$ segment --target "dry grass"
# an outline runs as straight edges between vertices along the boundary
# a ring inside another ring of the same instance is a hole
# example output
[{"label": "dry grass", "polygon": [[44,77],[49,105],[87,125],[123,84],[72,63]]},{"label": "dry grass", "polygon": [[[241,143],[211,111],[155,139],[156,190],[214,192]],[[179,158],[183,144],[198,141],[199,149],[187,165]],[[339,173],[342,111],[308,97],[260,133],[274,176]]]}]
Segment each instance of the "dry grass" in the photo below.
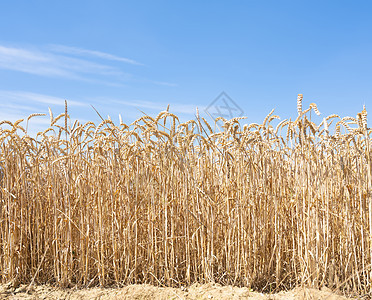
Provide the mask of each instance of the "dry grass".
[{"label": "dry grass", "polygon": [[216,132],[200,117],[181,124],[176,116],[167,111],[162,112],[155,118],[144,116],[129,126],[106,120],[97,126],[90,122],[84,125],[77,122],[69,126],[67,111],[55,119],[50,111],[51,127],[34,138],[27,135],[19,122],[1,121],[0,142],[0,280],[4,282],[31,283],[55,283],[62,286],[123,285],[133,283],[147,283],[172,286],[190,285],[195,282],[212,282],[245,286],[259,290],[274,291],[301,285],[316,287],[325,286],[362,294],[371,292],[372,231],[371,166],[370,131],[367,127],[365,108],[356,118],[332,116],[326,117],[319,126],[311,122],[311,111],[318,113],[315,103],[303,112],[301,94],[298,98],[298,117],[295,121],[284,120],[275,127],[271,125],[276,116],[269,114],[262,123],[241,127],[238,119],[217,121],[224,126]]}]

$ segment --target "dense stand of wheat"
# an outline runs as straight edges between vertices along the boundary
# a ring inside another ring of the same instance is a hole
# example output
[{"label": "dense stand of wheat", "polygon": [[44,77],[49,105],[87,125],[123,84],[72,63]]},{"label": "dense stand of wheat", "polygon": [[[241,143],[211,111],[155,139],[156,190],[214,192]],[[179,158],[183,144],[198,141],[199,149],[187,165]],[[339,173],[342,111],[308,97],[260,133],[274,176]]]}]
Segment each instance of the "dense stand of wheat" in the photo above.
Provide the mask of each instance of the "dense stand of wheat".
[{"label": "dense stand of wheat", "polygon": [[69,126],[67,112],[55,118],[50,110],[51,127],[33,138],[27,135],[21,120],[14,123],[7,121],[0,122],[0,278],[2,282],[53,283],[65,286],[120,285],[134,283],[147,283],[177,286],[201,282],[242,285],[257,289],[270,290],[288,288],[302,284],[319,287],[324,286],[360,292],[370,292],[372,254],[371,145],[371,131],[367,126],[365,109],[354,118],[330,115],[317,125],[311,121],[311,113],[319,114],[315,103],[306,110],[302,110],[302,95],[298,96],[298,119],[281,121],[276,127],[271,124],[277,117],[270,113],[262,124],[240,125],[239,118],[230,120],[218,119],[219,129],[198,115],[187,123],[180,123],[177,117],[168,111],[161,112],[156,118],[144,116],[129,126],[122,123],[116,126],[109,118],[97,126],[90,121],[84,125],[77,122]]}]

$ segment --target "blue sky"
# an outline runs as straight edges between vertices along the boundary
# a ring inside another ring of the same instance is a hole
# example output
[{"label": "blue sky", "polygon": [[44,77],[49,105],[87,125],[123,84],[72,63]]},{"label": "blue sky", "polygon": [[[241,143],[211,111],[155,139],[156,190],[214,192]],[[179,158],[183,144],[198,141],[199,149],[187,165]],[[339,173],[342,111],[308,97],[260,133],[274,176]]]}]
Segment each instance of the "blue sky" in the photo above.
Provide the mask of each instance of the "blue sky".
[{"label": "blue sky", "polygon": [[[0,120],[14,120],[26,117],[32,113],[48,113],[49,106],[56,115],[63,112],[64,99],[68,100],[70,117],[83,121],[99,121],[91,105],[95,106],[102,115],[117,121],[119,113],[127,124],[142,115],[140,110],[154,116],[170,103],[170,110],[185,120],[193,118],[197,106],[203,115],[205,110],[223,90],[243,111],[248,123],[259,122],[274,108],[281,119],[296,116],[296,94],[304,93],[304,107],[315,101],[323,117],[335,113],[341,116],[355,116],[365,103],[368,112],[372,97],[372,2],[365,1],[136,1],[25,1],[0,1]],[[29,126],[36,130],[48,127],[49,117],[31,119]]]}]

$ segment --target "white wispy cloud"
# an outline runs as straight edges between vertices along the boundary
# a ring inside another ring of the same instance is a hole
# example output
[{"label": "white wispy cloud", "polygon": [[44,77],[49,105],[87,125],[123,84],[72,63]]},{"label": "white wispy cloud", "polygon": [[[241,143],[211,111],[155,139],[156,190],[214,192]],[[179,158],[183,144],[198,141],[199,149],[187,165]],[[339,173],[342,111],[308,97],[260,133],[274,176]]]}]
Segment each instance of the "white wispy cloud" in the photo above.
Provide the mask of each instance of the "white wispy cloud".
[{"label": "white wispy cloud", "polygon": [[[61,106],[65,106],[65,99],[48,95],[29,92],[19,91],[12,91],[0,90],[0,102],[4,104],[1,104],[0,106],[10,106],[16,108],[24,108],[29,107],[24,105],[24,103],[31,103],[35,104],[35,102],[51,105]],[[68,105],[71,106],[87,106],[85,102],[71,100],[67,99]],[[13,104],[15,103],[22,103],[19,105]]]},{"label": "white wispy cloud", "polygon": [[168,82],[156,81],[152,81],[152,83],[159,85],[165,86],[174,87],[178,86],[178,84]]},{"label": "white wispy cloud", "polygon": [[125,83],[131,82],[147,84],[146,83],[172,87],[177,86],[177,84],[164,81],[160,81],[149,79],[127,72],[128,65],[137,66],[142,66],[143,64],[134,60],[104,52],[74,47],[59,45],[51,45],[44,47],[21,47],[0,45],[0,69],[15,71],[47,77],[52,77],[83,81],[92,83],[123,87]]},{"label": "white wispy cloud", "polygon": [[28,49],[12,47],[8,47],[0,45],[0,69],[4,69],[22,72],[37,75],[52,77],[61,77],[69,79],[90,81],[103,83],[114,84],[113,80],[119,81],[124,81],[131,77],[131,75],[114,66],[98,63],[85,59],[73,57],[65,55],[56,54],[50,51],[38,49]]},{"label": "white wispy cloud", "polygon": [[38,51],[31,51],[17,48],[5,47],[0,45],[0,68],[5,69],[23,72],[33,74],[39,75],[54,76],[61,76],[65,77],[75,75],[71,72],[67,72],[66,68],[62,68],[55,66],[56,60],[46,54]]},{"label": "white wispy cloud", "polygon": [[114,55],[107,53],[104,52],[85,49],[80,48],[61,45],[51,45],[50,48],[53,51],[59,53],[63,53],[75,55],[88,56],[86,55],[114,61],[122,62],[135,65],[143,65],[143,64],[131,59]]}]

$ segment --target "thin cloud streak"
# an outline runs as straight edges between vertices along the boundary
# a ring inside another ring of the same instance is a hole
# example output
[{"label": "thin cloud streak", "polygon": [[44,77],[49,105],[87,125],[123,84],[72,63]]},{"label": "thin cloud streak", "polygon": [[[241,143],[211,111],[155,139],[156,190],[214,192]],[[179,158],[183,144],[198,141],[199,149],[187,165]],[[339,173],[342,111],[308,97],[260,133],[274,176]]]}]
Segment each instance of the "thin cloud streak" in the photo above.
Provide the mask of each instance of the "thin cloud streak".
[{"label": "thin cloud streak", "polygon": [[178,85],[178,84],[167,82],[156,81],[152,81],[152,83],[159,85],[173,87],[177,87]]},{"label": "thin cloud streak", "polygon": [[21,49],[12,47],[0,46],[0,68],[10,70],[22,72],[37,75],[53,77],[62,77],[77,80],[87,80],[98,81],[93,76],[99,76],[112,80],[114,77],[118,82],[119,78],[124,79],[130,78],[131,75],[123,72],[115,67],[97,63],[83,59],[54,54],[46,51]]},{"label": "thin cloud streak", "polygon": [[[139,66],[143,65],[137,61],[103,52],[79,48],[60,45],[52,45],[48,47],[29,48],[12,47],[0,45],[0,69],[20,72],[39,76],[61,78],[72,80],[83,81],[91,83],[117,87],[124,87],[125,83],[132,82],[148,83],[153,84],[171,87],[177,86],[177,84],[143,78],[139,76],[123,71],[121,64],[113,64],[112,61],[117,61]],[[107,64],[95,62],[98,58],[103,58]]]},{"label": "thin cloud streak", "polygon": [[[2,102],[11,101],[15,101],[23,103],[27,103],[31,101],[37,102],[50,105],[63,106],[65,105],[65,99],[57,97],[41,94],[29,92],[17,91],[8,91],[0,90],[0,101]],[[69,106],[89,106],[86,103],[77,101],[70,100],[66,99]]]},{"label": "thin cloud streak", "polygon": [[99,51],[97,51],[85,49],[74,47],[59,45],[52,45],[51,44],[50,49],[55,52],[68,54],[77,55],[85,55],[92,56],[108,60],[117,61],[126,63],[130,64],[143,66],[143,64],[131,59],[126,58]]},{"label": "thin cloud streak", "polygon": [[44,53],[44,54],[38,51],[31,51],[22,49],[0,46],[0,68],[10,70],[18,71],[31,74],[48,76],[67,77],[76,77],[74,73],[68,71],[68,70],[55,66],[56,60]]}]

